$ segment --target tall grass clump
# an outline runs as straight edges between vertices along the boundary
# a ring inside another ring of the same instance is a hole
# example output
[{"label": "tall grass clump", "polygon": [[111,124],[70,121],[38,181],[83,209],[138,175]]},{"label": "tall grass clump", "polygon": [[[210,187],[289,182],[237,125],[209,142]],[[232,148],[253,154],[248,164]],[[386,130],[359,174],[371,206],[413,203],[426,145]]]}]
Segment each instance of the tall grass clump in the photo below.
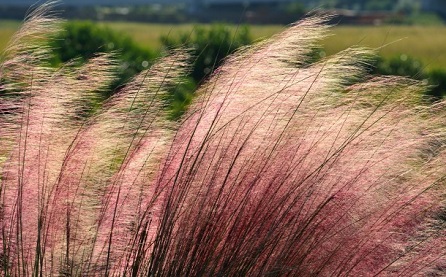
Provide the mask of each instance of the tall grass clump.
[{"label": "tall grass clump", "polygon": [[173,90],[189,71],[189,57],[186,50],[176,50],[142,72],[92,115],[86,103],[113,81],[118,65],[111,54],[99,55],[80,68],[74,69],[69,64],[55,70],[45,65],[51,50],[44,47],[43,40],[57,31],[57,20],[47,13],[48,5],[43,5],[32,13],[4,53],[0,68],[2,84],[0,127],[1,137],[1,230],[0,269],[3,276],[373,276],[438,276],[446,273],[445,208],[445,106],[443,101],[428,106],[422,97],[423,86],[415,81],[399,77],[368,77],[367,72],[372,50],[351,48],[316,63],[310,63],[312,51],[327,33],[326,18],[317,16],[308,17],[267,41],[242,49],[225,61],[199,90],[189,109],[178,122],[168,121],[163,95]]}]

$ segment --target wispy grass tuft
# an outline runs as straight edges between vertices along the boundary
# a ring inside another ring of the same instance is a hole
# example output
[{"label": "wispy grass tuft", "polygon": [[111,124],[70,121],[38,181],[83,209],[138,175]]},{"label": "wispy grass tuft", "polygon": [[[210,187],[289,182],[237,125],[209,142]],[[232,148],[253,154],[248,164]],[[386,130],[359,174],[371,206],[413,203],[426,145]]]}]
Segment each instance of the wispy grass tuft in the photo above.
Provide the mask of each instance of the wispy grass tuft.
[{"label": "wispy grass tuft", "polygon": [[371,77],[366,74],[373,51],[361,48],[351,48],[316,63],[311,63],[311,51],[328,31],[325,17],[310,16],[271,39],[241,50],[227,60],[199,90],[189,109],[179,122],[168,121],[163,95],[172,91],[189,71],[189,55],[185,49],[173,52],[142,73],[92,114],[87,103],[113,81],[117,65],[112,55],[100,55],[78,70],[66,65],[56,70],[44,66],[50,49],[42,47],[41,40],[57,30],[58,21],[47,14],[49,3],[33,11],[4,54],[0,68],[2,86],[0,123],[2,168],[0,269],[3,276],[348,276],[406,276],[441,275],[446,273],[445,170],[445,102],[424,107],[422,99],[423,85],[412,80],[396,77]]}]

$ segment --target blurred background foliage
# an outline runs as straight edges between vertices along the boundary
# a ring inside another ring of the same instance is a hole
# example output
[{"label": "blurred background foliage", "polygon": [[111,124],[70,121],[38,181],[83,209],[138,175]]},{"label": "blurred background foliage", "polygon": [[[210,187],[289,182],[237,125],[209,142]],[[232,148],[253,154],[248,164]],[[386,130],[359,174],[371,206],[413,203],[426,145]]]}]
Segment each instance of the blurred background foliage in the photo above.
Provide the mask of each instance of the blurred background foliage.
[{"label": "blurred background foliage", "polygon": [[53,57],[51,62],[55,67],[64,62],[72,61],[78,65],[84,64],[89,59],[100,53],[116,53],[116,56],[119,60],[119,68],[116,81],[110,86],[110,94],[124,84],[136,74],[149,67],[151,63],[157,54],[153,51],[139,46],[128,36],[116,32],[107,27],[101,26],[89,21],[70,21],[65,23],[63,27],[64,31],[59,33],[57,37],[50,42],[53,49]]},{"label": "blurred background foliage", "polygon": [[207,28],[197,26],[189,33],[181,33],[177,36],[161,36],[161,41],[164,48],[169,49],[175,49],[181,47],[188,49],[192,49],[193,54],[196,58],[193,65],[193,69],[191,75],[195,82],[199,83],[212,72],[215,68],[219,66],[226,56],[233,53],[239,48],[252,43],[252,39],[250,35],[249,28],[245,25],[241,26],[234,31],[222,24],[214,24]]},{"label": "blurred background foliage", "polygon": [[372,73],[382,75],[391,75],[404,76],[425,82],[430,86],[426,94],[430,99],[431,101],[435,101],[439,100],[446,95],[446,70],[437,68],[438,69],[426,70],[422,62],[412,57],[411,57],[404,54],[387,59],[377,56],[372,72]]},{"label": "blurred background foliage", "polygon": [[[162,35],[159,39],[163,50],[143,48],[133,41],[129,36],[106,27],[87,21],[69,21],[64,26],[64,31],[51,43],[55,50],[52,63],[56,66],[63,62],[75,60],[74,64],[81,64],[98,53],[103,52],[116,52],[120,64],[116,82],[112,84],[107,97],[117,90],[127,81],[136,74],[149,67],[153,60],[171,49],[184,48],[191,51],[193,58],[193,64],[190,74],[179,84],[174,88],[165,100],[170,110],[171,118],[176,119],[183,113],[189,104],[198,85],[205,80],[212,71],[221,64],[228,55],[233,53],[239,48],[253,43],[253,39],[250,33],[250,28],[244,24],[234,29],[222,24],[215,24],[208,26],[196,26],[189,32],[181,32],[175,35]],[[446,95],[446,71],[440,68],[427,70],[421,61],[405,54],[386,58],[378,56],[372,66],[371,74],[406,76],[429,83],[432,87],[427,93],[433,100],[437,100]],[[313,62],[324,57],[325,53],[323,48],[317,48],[311,57]]]},{"label": "blurred background foliage", "polygon": [[242,25],[235,32],[221,24],[215,24],[207,28],[198,26],[189,33],[182,33],[175,37],[163,36],[160,39],[164,51],[161,52],[140,47],[129,36],[89,21],[70,21],[64,24],[64,29],[55,39],[50,42],[54,53],[51,63],[56,66],[69,61],[76,66],[82,65],[89,59],[100,53],[115,53],[119,63],[119,68],[116,81],[111,86],[104,98],[110,96],[135,75],[150,66],[155,58],[172,49],[183,48],[190,50],[194,60],[190,74],[172,90],[166,101],[171,111],[171,116],[174,120],[180,116],[190,102],[198,84],[208,76],[215,68],[219,66],[225,57],[235,51],[240,47],[252,43],[248,27]]},{"label": "blurred background foliage", "polygon": [[[285,0],[283,1],[264,1],[265,4],[252,4],[253,1],[242,1],[229,5],[205,3],[201,1],[195,1],[196,5],[186,5],[182,0],[172,4],[97,6],[77,6],[73,4],[61,14],[66,18],[87,18],[94,21],[69,20],[63,25],[63,30],[51,44],[55,51],[51,63],[55,67],[70,60],[74,66],[79,66],[100,52],[115,53],[119,64],[116,80],[103,97],[105,99],[120,89],[134,75],[149,67],[157,57],[162,56],[171,49],[182,47],[190,50],[194,58],[191,72],[165,99],[170,111],[171,119],[176,119],[183,113],[190,102],[196,89],[224,60],[227,55],[234,53],[237,49],[278,32],[284,28],[284,24],[296,21],[309,11],[316,8],[323,12],[333,12],[339,15],[331,22],[336,25],[348,24],[333,29],[335,34],[324,40],[321,47],[315,50],[310,58],[313,62],[356,44],[380,49],[380,55],[372,64],[371,74],[408,76],[432,85],[427,93],[433,101],[446,96],[446,58],[441,47],[446,42],[444,22],[446,15],[446,2],[436,1],[402,0]],[[0,49],[19,25],[19,21],[10,21],[0,20]],[[23,18],[20,7],[5,4],[8,0],[0,6],[0,18]],[[157,24],[130,23],[126,21],[149,21]],[[220,20],[226,23],[196,24],[196,22],[210,22]],[[406,42],[394,42],[405,36],[409,37]],[[264,25],[273,23],[277,25]]]},{"label": "blurred background foliage", "polygon": [[252,39],[247,26],[241,26],[234,30],[222,24],[214,24],[206,28],[199,26],[194,27],[190,33],[183,32],[177,36],[161,36],[160,38],[163,48],[167,50],[182,48],[190,50],[194,59],[189,77],[184,83],[179,85],[169,100],[172,118],[174,119],[180,116],[191,101],[194,92],[199,84],[205,80],[223,61],[225,57],[233,53],[239,48],[252,43]]}]

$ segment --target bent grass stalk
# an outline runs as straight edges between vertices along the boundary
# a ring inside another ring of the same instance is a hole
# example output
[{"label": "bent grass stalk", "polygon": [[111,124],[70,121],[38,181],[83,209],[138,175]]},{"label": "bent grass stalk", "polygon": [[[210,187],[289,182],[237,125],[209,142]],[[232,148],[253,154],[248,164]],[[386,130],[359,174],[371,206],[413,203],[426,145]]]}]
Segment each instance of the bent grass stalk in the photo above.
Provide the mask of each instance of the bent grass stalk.
[{"label": "bent grass stalk", "polygon": [[112,81],[117,66],[112,55],[99,55],[77,70],[68,64],[56,70],[43,66],[51,50],[43,46],[42,39],[57,31],[57,20],[47,14],[49,4],[36,8],[4,53],[1,67],[2,92],[0,108],[2,163],[1,208],[1,268],[3,276],[234,276],[314,276],[399,276],[443,274],[446,267],[444,207],[445,171],[445,102],[423,106],[421,84],[401,77],[371,77],[367,75],[367,62],[373,51],[353,47],[317,63],[309,63],[311,51],[328,31],[325,17],[315,16],[304,19],[273,38],[241,50],[226,60],[200,89],[189,109],[179,122],[168,122],[163,100],[189,70],[187,50],[174,51],[138,76],[91,116],[86,103]]}]

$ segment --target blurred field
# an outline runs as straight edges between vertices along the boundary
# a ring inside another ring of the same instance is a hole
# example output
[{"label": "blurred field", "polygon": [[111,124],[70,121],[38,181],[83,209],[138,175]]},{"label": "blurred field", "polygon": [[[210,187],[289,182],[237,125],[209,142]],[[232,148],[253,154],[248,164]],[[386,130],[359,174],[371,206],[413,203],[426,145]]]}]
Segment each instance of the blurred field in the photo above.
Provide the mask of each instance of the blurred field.
[{"label": "blurred field", "polygon": [[[190,33],[193,29],[195,25],[193,24],[146,24],[121,22],[108,22],[100,24],[122,32],[134,38],[135,41],[141,45],[151,47],[155,49],[161,47],[159,39],[161,35],[174,36],[180,33]],[[284,29],[284,26],[267,25],[257,26],[254,25],[249,28],[252,36],[256,39],[266,38]],[[229,25],[227,27],[236,31],[238,27],[234,25]]]},{"label": "blurred field", "polygon": [[[353,45],[358,45],[376,48],[383,48],[378,52],[385,57],[389,57],[403,54],[414,57],[421,60],[428,68],[446,67],[446,55],[444,46],[446,45],[446,27],[440,26],[363,26],[359,27],[351,26],[341,26],[339,27],[334,27],[330,36],[325,39],[322,43],[328,55],[335,53]],[[167,35],[174,36],[180,32],[191,32],[194,25],[190,24],[176,25],[167,25],[107,22],[103,24],[113,29],[121,31],[131,36],[140,44],[159,49],[160,45],[159,39],[160,35]],[[284,29],[284,26],[257,26],[250,26],[251,35],[256,39],[266,38]],[[230,26],[230,28],[236,29],[238,26]]]},{"label": "blurred field", "polygon": [[411,56],[422,61],[427,68],[437,68],[441,67],[446,68],[446,27],[442,26],[404,26],[356,27],[334,27],[334,34],[326,39],[323,43],[328,55],[334,53],[353,45],[358,45],[376,48],[381,48],[378,53],[385,57],[400,55],[404,55]]},{"label": "blurred field", "polygon": [[[436,68],[441,67],[446,68],[446,56],[445,52],[446,38],[446,27],[440,26],[363,26],[359,27],[351,26],[342,26],[338,27],[334,27],[332,34],[322,42],[327,54],[329,55],[353,45],[358,45],[376,48],[382,48],[379,51],[380,55],[387,57],[398,55],[408,55],[420,60],[429,68]],[[183,24],[179,25],[169,24],[147,24],[120,22],[106,22],[100,24],[106,26],[130,36],[139,44],[144,47],[148,47],[154,49],[159,49],[161,45],[159,39],[161,35],[175,36],[179,33],[189,33],[194,29],[194,24]],[[7,21],[0,21],[0,49],[3,49],[8,39],[19,26],[19,22]],[[284,29],[284,26],[250,26],[251,35],[256,39],[266,38]],[[237,26],[229,26],[229,28],[237,29]]]},{"label": "blurred field", "polygon": [[17,21],[13,21],[1,20],[0,23],[0,50],[3,50],[6,46],[8,42],[9,39],[19,27],[21,23],[22,22]]}]

